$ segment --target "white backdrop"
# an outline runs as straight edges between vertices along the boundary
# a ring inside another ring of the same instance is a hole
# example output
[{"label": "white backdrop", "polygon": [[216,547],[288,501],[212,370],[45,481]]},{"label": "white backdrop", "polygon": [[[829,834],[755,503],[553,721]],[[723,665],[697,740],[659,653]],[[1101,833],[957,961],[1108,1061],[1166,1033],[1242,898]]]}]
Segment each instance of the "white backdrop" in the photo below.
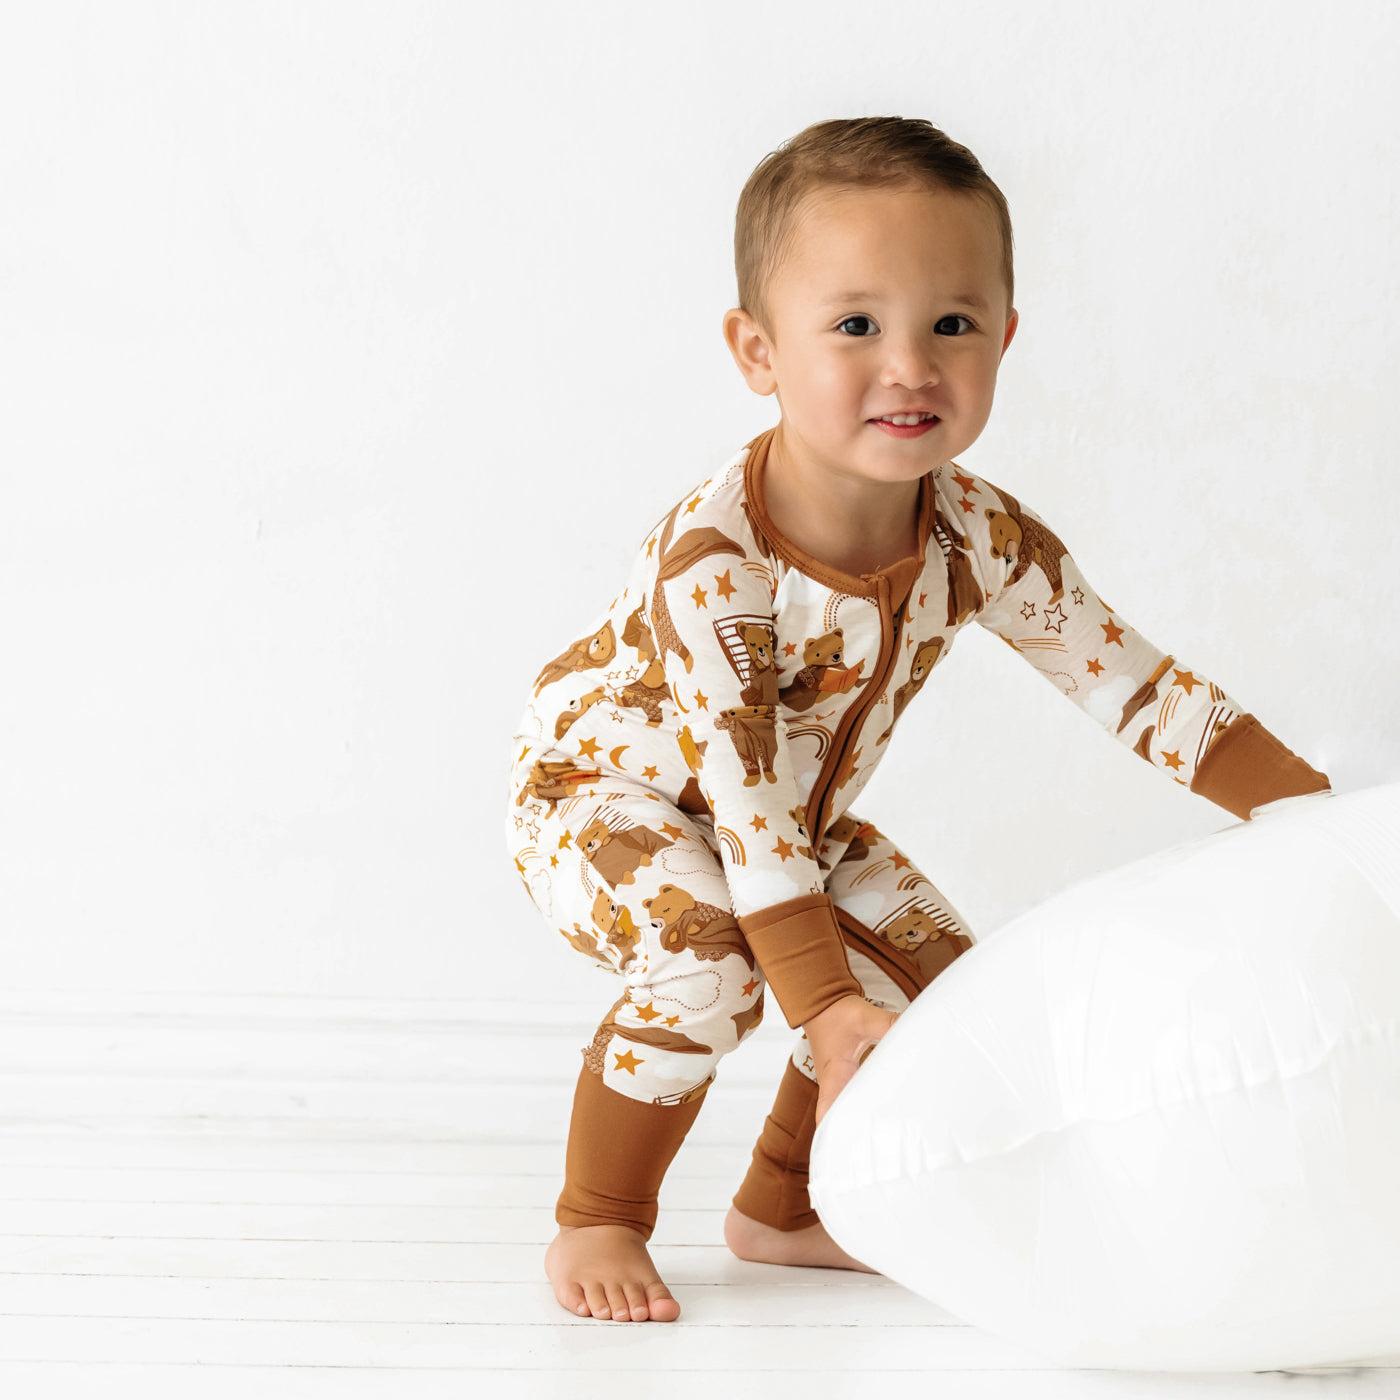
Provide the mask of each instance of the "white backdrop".
[{"label": "white backdrop", "polygon": [[[741,185],[764,154],[815,119],[870,114],[925,116],[973,149],[1008,196],[1016,229],[1019,329],[988,430],[962,460],[1047,517],[1103,596],[1148,638],[1221,684],[1343,789],[1400,777],[1394,604],[1397,407],[1397,10],[1382,0],[1329,5],[934,3],[470,4],[173,2],[5,7],[0,59],[1,628],[0,910],[10,987],[488,997],[614,996],[532,909],[504,850],[507,742],[535,672],[602,613],[646,530],[685,491],[775,419],[776,402],[750,394],[722,344],[721,316],[734,302],[732,219]],[[860,809],[908,847],[981,935],[1066,882],[1232,821],[1113,742],[990,635],[971,627],[907,716]]]}]

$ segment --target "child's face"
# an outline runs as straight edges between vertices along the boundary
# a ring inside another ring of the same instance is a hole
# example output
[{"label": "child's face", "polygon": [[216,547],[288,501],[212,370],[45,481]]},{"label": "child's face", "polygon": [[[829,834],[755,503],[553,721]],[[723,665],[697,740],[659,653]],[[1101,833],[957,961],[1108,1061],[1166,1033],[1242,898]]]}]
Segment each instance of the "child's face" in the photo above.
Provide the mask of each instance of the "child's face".
[{"label": "child's face", "polygon": [[[785,448],[809,465],[885,482],[913,479],[955,457],[976,439],[990,416],[999,362],[1015,331],[1017,316],[1008,304],[997,224],[992,210],[973,194],[901,190],[824,192],[801,213],[792,251],[767,289],[774,341],[737,308],[725,316],[725,336],[751,388],[761,394],[776,393],[781,407]],[[916,437],[888,432],[871,420],[905,410],[933,412],[939,420]]]}]

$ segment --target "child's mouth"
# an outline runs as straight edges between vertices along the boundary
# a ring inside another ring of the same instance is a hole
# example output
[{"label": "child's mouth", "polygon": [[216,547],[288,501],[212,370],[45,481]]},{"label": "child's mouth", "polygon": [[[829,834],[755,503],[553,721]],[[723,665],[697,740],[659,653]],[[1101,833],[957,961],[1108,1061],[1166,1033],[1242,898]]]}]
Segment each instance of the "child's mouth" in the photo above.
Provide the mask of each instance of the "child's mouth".
[{"label": "child's mouth", "polygon": [[941,419],[935,416],[916,424],[908,425],[897,425],[881,419],[873,419],[869,421],[887,434],[900,438],[916,438],[940,423]]}]

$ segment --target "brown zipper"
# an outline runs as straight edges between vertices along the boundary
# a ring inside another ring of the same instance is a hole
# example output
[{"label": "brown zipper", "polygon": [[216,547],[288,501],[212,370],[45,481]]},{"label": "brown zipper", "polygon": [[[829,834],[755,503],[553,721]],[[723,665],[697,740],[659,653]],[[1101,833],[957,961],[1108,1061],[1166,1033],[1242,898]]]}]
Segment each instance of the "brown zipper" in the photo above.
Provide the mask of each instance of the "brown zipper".
[{"label": "brown zipper", "polygon": [[[890,582],[887,575],[881,573],[876,575],[881,625],[881,652],[883,656],[888,631],[892,628],[893,632],[888,654],[878,672],[869,683],[867,693],[870,699],[851,708],[843,718],[833,744],[834,763],[829,759],[819,774],[813,793],[820,791],[820,797],[810,797],[804,814],[806,829],[815,853],[819,851],[824,835],[836,776],[844,764],[847,752],[853,746],[866,715],[883,692],[885,684],[897,658],[900,631],[899,620],[894,618],[889,603]],[[818,825],[814,825],[810,815],[815,811]]]}]

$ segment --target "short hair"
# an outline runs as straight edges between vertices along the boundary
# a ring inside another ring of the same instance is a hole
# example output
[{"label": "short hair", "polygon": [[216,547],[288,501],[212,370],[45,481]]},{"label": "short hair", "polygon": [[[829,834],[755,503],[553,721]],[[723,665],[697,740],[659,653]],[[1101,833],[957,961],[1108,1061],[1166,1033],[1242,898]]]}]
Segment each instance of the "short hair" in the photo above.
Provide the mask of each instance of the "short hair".
[{"label": "short hair", "polygon": [[933,191],[967,192],[983,199],[994,213],[1001,237],[1003,274],[1011,307],[1014,295],[1012,226],[1006,199],[972,152],[924,119],[890,116],[827,120],[810,125],[763,158],[747,180],[737,203],[734,243],[739,305],[770,335],[772,323],[764,291],[791,250],[798,226],[797,213],[804,199],[823,190],[921,187]]}]

